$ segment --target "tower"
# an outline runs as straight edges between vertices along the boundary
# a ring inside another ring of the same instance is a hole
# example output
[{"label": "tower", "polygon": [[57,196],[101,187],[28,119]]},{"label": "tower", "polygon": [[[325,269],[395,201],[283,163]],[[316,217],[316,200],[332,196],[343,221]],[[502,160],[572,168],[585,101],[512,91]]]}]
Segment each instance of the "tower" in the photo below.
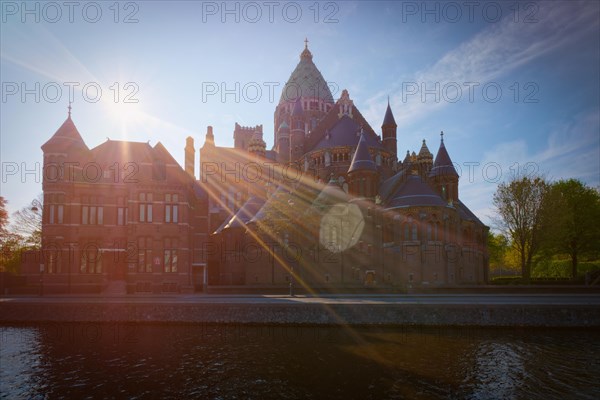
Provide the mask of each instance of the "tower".
[{"label": "tower", "polygon": [[384,148],[393,154],[394,160],[397,155],[397,125],[390,106],[388,97],[388,103],[386,111],[382,125],[382,141]]},{"label": "tower", "polygon": [[349,191],[351,195],[359,197],[373,198],[377,195],[378,171],[375,163],[371,157],[364,133],[361,133],[358,144],[348,171]]},{"label": "tower", "polygon": [[304,117],[304,113],[300,98],[297,98],[290,118],[291,123],[290,138],[290,161],[293,162],[297,161],[304,155],[304,143],[306,128]]},{"label": "tower", "polygon": [[422,146],[418,154],[417,159],[418,168],[419,174],[424,181],[426,179],[432,167],[433,161],[433,156],[427,147],[425,139],[423,139]]},{"label": "tower", "polygon": [[284,120],[279,127],[277,131],[277,162],[284,164],[289,163],[290,159],[290,131],[289,126]]},{"label": "tower", "polygon": [[190,136],[186,138],[185,155],[185,170],[190,176],[195,177],[195,156],[194,139]]},{"label": "tower", "polygon": [[[277,143],[279,138],[277,134],[279,128],[284,121],[289,123],[291,114],[297,101],[300,101],[304,114],[303,118],[306,128],[306,132],[312,131],[316,127],[318,123],[334,105],[333,96],[328,84],[319,70],[313,62],[313,56],[311,52],[308,48],[308,40],[305,40],[305,47],[301,53],[299,62],[287,81],[283,88],[279,102],[275,110],[274,117],[274,126],[275,138],[274,143]],[[293,125],[289,128],[294,129]]]},{"label": "tower", "polygon": [[444,134],[442,130],[441,135],[441,143],[431,170],[428,177],[431,179],[436,190],[442,197],[450,203],[458,201],[458,184],[459,176],[455,169],[452,161],[446,149],[443,137]]}]

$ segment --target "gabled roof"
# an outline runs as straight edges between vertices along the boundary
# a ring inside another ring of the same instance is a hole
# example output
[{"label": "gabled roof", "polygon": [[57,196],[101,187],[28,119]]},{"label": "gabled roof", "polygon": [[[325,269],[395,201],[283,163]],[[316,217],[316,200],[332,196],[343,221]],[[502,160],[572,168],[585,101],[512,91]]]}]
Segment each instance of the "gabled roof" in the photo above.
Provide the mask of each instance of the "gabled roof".
[{"label": "gabled roof", "polygon": [[444,144],[443,137],[432,168],[429,174],[430,177],[443,176],[453,176],[458,177],[458,173],[456,171]]},{"label": "gabled roof", "polygon": [[151,162],[154,158],[154,149],[146,142],[121,141],[109,139],[91,150],[95,158],[99,162],[108,162],[108,163],[116,161],[131,162]]},{"label": "gabled roof", "polygon": [[[318,123],[315,129],[311,130],[310,135],[307,137],[305,145],[305,152],[307,153],[315,149],[318,143],[319,143],[325,138],[327,130],[331,131],[332,128],[341,120],[339,116],[339,100]],[[362,115],[358,109],[353,104],[352,109],[352,118],[345,116],[351,119],[356,123],[358,127],[362,127],[367,134],[367,141],[370,137],[374,137],[376,141],[378,139],[377,135],[368,122]],[[356,138],[352,145],[358,142],[358,138],[354,135]],[[379,147],[383,148],[380,143]],[[354,132],[355,135],[356,130]]]},{"label": "gabled roof", "polygon": [[386,208],[397,208],[415,206],[447,206],[446,202],[442,199],[440,195],[433,190],[419,175],[408,175],[404,181],[389,198],[389,199],[385,205]]},{"label": "gabled roof", "polygon": [[377,135],[373,132],[371,132],[363,126],[354,118],[352,118],[347,115],[344,115],[334,123],[328,132],[329,139],[326,134],[311,150],[316,150],[325,148],[329,148],[341,146],[354,146],[358,144],[359,138],[357,134],[362,128],[364,134],[367,146],[373,148],[384,149]]},{"label": "gabled roof", "polygon": [[377,171],[377,168],[370,155],[366,139],[364,133],[361,133],[357,148],[350,165],[348,172],[349,173],[361,170]]},{"label": "gabled roof", "polygon": [[88,150],[88,148],[77,129],[71,118],[70,113],[67,118],[50,139],[41,146],[43,151],[58,150],[66,150],[73,147]]}]

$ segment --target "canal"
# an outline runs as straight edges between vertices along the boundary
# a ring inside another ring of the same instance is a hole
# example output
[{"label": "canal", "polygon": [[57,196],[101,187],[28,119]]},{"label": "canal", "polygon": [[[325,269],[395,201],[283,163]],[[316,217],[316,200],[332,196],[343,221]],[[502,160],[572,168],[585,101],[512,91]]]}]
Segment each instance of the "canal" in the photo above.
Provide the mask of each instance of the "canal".
[{"label": "canal", "polygon": [[490,328],[432,328],[406,327],[384,328],[167,324],[89,323],[45,323],[37,324],[0,326],[0,392],[2,398],[121,398],[300,399],[366,399],[401,398],[534,399],[569,398],[600,399],[600,331],[592,329]]}]

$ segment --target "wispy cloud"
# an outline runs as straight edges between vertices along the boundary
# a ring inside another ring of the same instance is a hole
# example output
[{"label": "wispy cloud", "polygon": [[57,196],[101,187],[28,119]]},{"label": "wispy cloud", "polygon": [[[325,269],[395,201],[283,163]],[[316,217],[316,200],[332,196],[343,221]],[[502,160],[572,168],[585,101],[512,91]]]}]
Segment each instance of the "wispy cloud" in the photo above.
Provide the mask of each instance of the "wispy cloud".
[{"label": "wispy cloud", "polygon": [[[390,92],[396,93],[392,96],[392,104],[403,104],[396,114],[396,119],[404,125],[429,115],[433,110],[446,106],[447,101],[422,103],[420,95],[411,96],[402,101],[402,84],[407,82],[426,83],[431,88],[433,83],[439,82],[442,88],[445,84],[455,82],[461,85],[466,82],[489,82],[499,78],[516,69],[560,48],[575,42],[581,37],[591,32],[597,31],[600,23],[597,17],[597,6],[592,2],[561,2],[545,1],[536,3],[540,10],[534,15],[538,22],[533,23],[513,22],[513,15],[507,15],[501,21],[492,24],[466,42],[447,53],[431,67],[417,72],[407,80],[403,79],[390,88]],[[363,113],[369,121],[379,121],[384,112],[387,100],[385,93],[377,93],[367,101],[368,107]]]}]

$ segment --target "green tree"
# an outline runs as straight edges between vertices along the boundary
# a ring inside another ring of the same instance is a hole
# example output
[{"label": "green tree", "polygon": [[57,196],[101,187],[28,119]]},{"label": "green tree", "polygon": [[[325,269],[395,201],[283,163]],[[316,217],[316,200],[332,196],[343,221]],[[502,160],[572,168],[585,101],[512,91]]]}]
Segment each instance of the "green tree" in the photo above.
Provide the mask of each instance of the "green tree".
[{"label": "green tree", "polygon": [[600,195],[595,189],[588,187],[579,180],[570,179],[557,181],[550,186],[544,202],[543,219],[543,246],[547,253],[554,254],[568,254],[571,260],[571,273],[573,278],[577,278],[577,268],[579,257],[587,255],[591,255],[600,249]]},{"label": "green tree", "polygon": [[506,254],[510,247],[510,243],[506,236],[500,233],[495,235],[492,231],[489,231],[487,241],[488,245],[490,269],[496,269],[504,267],[506,263]]},{"label": "green tree", "polygon": [[511,241],[519,257],[522,277],[527,281],[530,277],[533,256],[538,252],[540,245],[540,238],[542,206],[548,186],[544,178],[537,176],[514,176],[509,182],[501,183],[498,187],[493,197],[493,203],[497,210],[496,225]]}]

